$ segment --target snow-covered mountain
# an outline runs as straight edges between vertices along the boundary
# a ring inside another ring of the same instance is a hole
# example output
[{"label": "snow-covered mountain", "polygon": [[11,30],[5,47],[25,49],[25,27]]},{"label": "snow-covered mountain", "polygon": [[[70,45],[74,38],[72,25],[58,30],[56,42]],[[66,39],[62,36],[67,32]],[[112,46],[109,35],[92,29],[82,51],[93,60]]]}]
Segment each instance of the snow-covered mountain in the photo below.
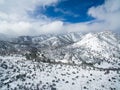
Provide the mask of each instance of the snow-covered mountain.
[{"label": "snow-covered mountain", "polygon": [[6,41],[0,41],[0,55],[6,55],[12,53],[14,53],[16,51],[13,45]]},{"label": "snow-covered mountain", "polygon": [[[75,62],[77,63],[79,62],[92,63],[94,64],[99,63],[102,61],[104,61],[108,63],[112,63],[113,65],[119,62],[120,60],[120,45],[119,38],[115,36],[117,35],[109,31],[103,31],[105,32],[95,33],[90,33],[83,35],[84,34],[74,32],[65,34],[53,34],[34,36],[21,36],[17,38],[13,39],[13,41],[9,43],[11,44],[12,44],[15,49],[21,51],[21,53],[27,51],[32,47],[36,47],[39,50],[46,53],[45,54],[51,59],[56,60]],[[6,42],[8,43],[10,42]]]},{"label": "snow-covered mountain", "polygon": [[[118,37],[117,39],[114,33],[107,31],[103,32],[97,33],[89,33],[82,36],[76,41],[71,42],[73,43],[68,43],[66,46],[65,43],[60,42],[61,39],[59,39],[56,37],[51,38],[47,40],[46,40],[42,42],[52,46],[57,45],[59,46],[63,44],[63,47],[56,48],[51,50],[52,49],[48,49],[44,51],[48,54],[46,54],[48,57],[57,61],[57,60],[62,62],[66,62],[73,63],[73,62],[77,64],[79,63],[80,64],[84,62],[85,63],[90,63],[95,65],[97,64],[101,64],[106,66],[104,67],[119,67],[120,57],[120,45]],[[65,38],[64,41],[66,40]]]},{"label": "snow-covered mountain", "polygon": [[[97,58],[103,60],[103,59],[108,60],[111,62],[113,62],[120,59],[120,44],[117,39],[118,38],[115,38],[114,34],[110,32],[103,32],[95,34],[91,33],[87,34],[81,38],[83,39],[79,41],[78,42],[73,44],[72,47],[75,48],[79,48],[79,47],[85,50],[82,51],[82,56],[86,59],[88,59],[90,57],[91,57],[91,60],[95,61],[94,58]],[[89,61],[90,59],[88,60]]]},{"label": "snow-covered mountain", "polygon": [[49,47],[56,48],[64,46],[75,43],[76,42],[81,39],[82,34],[80,33],[67,33],[69,34],[57,35],[56,35],[47,39],[48,40],[45,40],[39,43],[42,47]]},{"label": "snow-covered mountain", "polygon": [[19,48],[18,46],[19,49],[20,45],[29,45],[34,46],[40,48],[57,48],[69,45],[70,44],[74,44],[72,43],[76,42],[81,39],[82,35],[81,33],[76,33],[72,32],[74,33],[62,34],[48,34],[36,36],[21,36],[17,38],[14,38],[11,42],[15,44],[18,44]]},{"label": "snow-covered mountain", "polygon": [[35,36],[22,36],[15,38],[14,39],[5,41],[1,39],[0,42],[0,90],[68,90],[74,90],[72,89],[79,90],[119,90],[120,78],[120,35],[116,35],[116,34],[109,31],[104,31],[106,32],[92,33],[82,34],[77,32],[73,33],[61,34],[51,34]]}]

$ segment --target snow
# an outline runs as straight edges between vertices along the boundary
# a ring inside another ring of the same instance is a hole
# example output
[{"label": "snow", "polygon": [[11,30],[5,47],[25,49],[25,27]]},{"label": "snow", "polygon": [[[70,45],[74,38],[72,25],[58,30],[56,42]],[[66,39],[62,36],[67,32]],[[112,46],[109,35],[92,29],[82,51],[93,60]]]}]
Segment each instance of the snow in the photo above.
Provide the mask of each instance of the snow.
[{"label": "snow", "polygon": [[[89,33],[82,37],[83,38],[79,41],[68,47],[71,48],[69,47],[76,48],[82,49],[78,51],[82,52],[81,57],[82,58],[83,56],[83,59],[87,59],[89,60],[88,63],[91,60],[93,60],[94,61],[93,57],[94,58],[100,59],[104,60],[102,59],[107,59],[107,61],[112,62],[112,63],[117,60],[117,62],[119,62],[119,58],[118,57],[120,56],[119,52],[120,48],[119,47],[120,45],[114,35],[114,34],[107,32],[100,32],[102,33],[92,34],[94,33]],[[79,53],[77,51],[77,50],[73,52]],[[91,59],[89,58],[91,57]],[[117,57],[114,57],[115,56]]]},{"label": "snow", "polygon": [[[119,38],[116,38],[114,34],[110,32],[101,32],[99,33],[89,33],[82,36],[80,33],[73,33],[53,35],[28,36],[22,37],[17,40],[15,40],[16,42],[20,40],[21,44],[17,43],[16,45],[12,44],[11,43],[2,41],[0,44],[1,45],[0,49],[2,54],[8,53],[6,55],[2,56],[0,56],[0,90],[74,90],[119,90],[120,88],[120,55],[120,45]],[[40,50],[39,54],[38,62],[36,62],[32,60],[26,60],[26,59],[23,55],[27,52],[29,52],[29,48],[33,46],[39,49]],[[41,60],[45,59],[40,55],[43,55],[47,58],[46,61],[47,62],[47,59],[49,59],[49,63],[44,63],[39,60]],[[15,50],[19,50],[19,52],[18,52],[11,53],[11,52],[15,46]],[[32,45],[26,45],[26,41]],[[4,53],[3,52],[2,50],[4,50]],[[24,51],[25,48],[25,52]]]},{"label": "snow", "polygon": [[[107,71],[93,70],[93,69],[89,67],[83,68],[80,66],[74,66],[58,64],[51,64],[34,62],[27,60],[24,59],[26,58],[19,56],[21,57],[13,57],[15,56],[9,57],[2,57],[1,55],[0,59],[3,59],[1,60],[0,61],[0,81],[0,90],[5,90],[9,88],[13,89],[20,89],[25,90],[26,88],[30,90],[41,90],[39,89],[46,90],[74,90],[113,90],[110,88],[115,88],[115,90],[119,90],[120,86],[120,74],[115,71],[110,71],[110,73],[106,74],[104,73]],[[2,65],[4,61],[7,66],[8,66],[8,69],[4,69],[1,65]],[[13,68],[10,67],[13,66]],[[16,71],[13,70],[16,69]],[[21,78],[20,76],[21,74]],[[9,78],[6,78],[7,77]],[[2,80],[4,81],[1,81]],[[10,82],[11,81],[13,82]],[[8,84],[5,84],[6,83]],[[8,86],[9,84],[9,87]]]},{"label": "snow", "polygon": [[98,40],[99,39],[95,37],[91,34],[87,34],[81,41],[74,44],[73,46],[77,46],[75,47],[80,46],[84,46],[88,48],[92,48],[90,49],[93,50],[101,51],[102,49],[101,45],[98,44],[102,43]]}]

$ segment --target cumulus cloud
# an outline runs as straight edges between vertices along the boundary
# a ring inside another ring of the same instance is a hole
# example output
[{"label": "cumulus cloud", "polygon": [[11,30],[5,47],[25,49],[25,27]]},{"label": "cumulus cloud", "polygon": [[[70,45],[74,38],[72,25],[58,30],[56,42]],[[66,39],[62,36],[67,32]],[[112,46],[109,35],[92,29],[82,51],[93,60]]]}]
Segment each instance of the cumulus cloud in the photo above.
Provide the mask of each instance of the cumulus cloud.
[{"label": "cumulus cloud", "polygon": [[45,7],[43,6],[48,6],[52,4],[56,4],[55,3],[59,1],[57,0],[18,0],[20,1],[16,0],[0,0],[0,11],[6,12],[9,13],[21,13],[19,14],[23,13],[27,13],[25,12],[29,10],[34,10],[37,5],[41,6]]},{"label": "cumulus cloud", "polygon": [[119,18],[120,14],[120,3],[119,5],[120,1],[120,0],[106,0],[105,4],[102,5],[97,7],[93,7],[89,9],[88,14],[97,19],[99,21],[97,22],[99,26],[100,28],[102,25],[103,29],[118,30],[120,29],[120,22]]},{"label": "cumulus cloud", "polygon": [[84,32],[98,31],[107,30],[114,30],[112,31],[119,30],[120,28],[120,22],[119,18],[120,14],[120,0],[106,0],[104,4],[96,7],[91,7],[88,11],[88,15],[89,15],[95,18],[95,19],[96,20],[87,22],[71,24],[72,23],[64,23],[63,21],[59,20],[54,20],[41,14],[38,19],[31,18],[28,14],[29,11],[32,12],[35,10],[38,5],[43,7],[56,4],[60,0],[18,0],[20,1],[12,0],[0,0],[0,33],[3,33],[13,35],[38,35],[42,33],[50,33],[69,32],[77,31]]},{"label": "cumulus cloud", "polygon": [[117,31],[117,33],[120,29],[120,19],[119,21],[120,13],[120,0],[106,0],[105,3],[96,7],[91,7],[88,11],[88,15],[89,15],[95,18],[95,20],[83,23],[71,24],[65,26],[65,28],[68,32],[70,31],[74,31],[89,32],[97,32],[106,30]]},{"label": "cumulus cloud", "polygon": [[2,33],[14,35],[21,35],[36,34],[39,30],[39,32],[43,32],[39,29],[41,29],[40,25],[46,25],[51,22],[51,19],[47,18],[45,15],[41,15],[40,14],[39,19],[37,19],[31,18],[28,14],[28,12],[33,12],[38,5],[42,7],[43,7],[55,4],[59,1],[57,0],[18,0],[20,1],[16,0],[0,0],[0,33]]}]

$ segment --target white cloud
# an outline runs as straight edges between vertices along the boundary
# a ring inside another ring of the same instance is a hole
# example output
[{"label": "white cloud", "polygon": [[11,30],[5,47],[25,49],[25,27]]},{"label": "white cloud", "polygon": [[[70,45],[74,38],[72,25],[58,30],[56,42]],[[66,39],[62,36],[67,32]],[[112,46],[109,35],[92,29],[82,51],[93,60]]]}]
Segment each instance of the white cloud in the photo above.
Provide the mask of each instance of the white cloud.
[{"label": "white cloud", "polygon": [[43,7],[55,4],[59,1],[57,0],[18,0],[20,1],[16,0],[0,0],[0,33],[12,34],[13,35],[18,35],[33,34],[32,32],[34,32],[35,35],[38,31],[40,31],[41,28],[39,28],[42,24],[42,28],[44,24],[45,26],[46,24],[51,22],[51,19],[47,18],[46,16],[42,15],[39,16],[39,19],[34,19],[29,16],[27,12],[29,11],[31,12],[35,10],[35,9],[38,5]]},{"label": "white cloud", "polygon": [[55,21],[53,22],[52,22],[42,26],[41,28],[44,33],[49,32],[49,33],[52,32],[56,33],[60,32],[63,28],[63,22],[59,21]]},{"label": "white cloud", "polygon": [[95,20],[93,21],[85,22],[85,23],[69,24],[65,26],[64,25],[65,30],[67,30],[69,32],[74,31],[89,32],[104,31],[104,30],[119,31],[120,29],[120,19],[119,21],[120,13],[120,0],[105,0],[105,3],[99,6],[95,7],[91,7],[88,11],[88,15],[89,15],[95,18]]},{"label": "white cloud", "polygon": [[0,0],[0,11],[8,13],[21,13],[19,14],[24,13],[26,13],[27,10],[34,10],[37,5],[42,6],[49,6],[50,5],[58,2],[58,0]]},{"label": "white cloud", "polygon": [[106,0],[104,4],[96,7],[92,7],[88,10],[88,14],[95,18],[96,18],[96,20],[88,22],[83,23],[79,23],[73,24],[67,23],[67,24],[62,21],[58,20],[52,20],[52,19],[47,17],[44,15],[39,15],[39,19],[34,19],[29,17],[27,13],[28,10],[33,11],[34,11],[36,6],[39,5],[43,6],[55,4],[60,0],[18,0],[20,1],[12,0],[0,0],[0,33],[4,33],[12,35],[37,35],[43,33],[50,33],[69,32],[77,31],[84,32],[97,31],[110,30],[119,30],[120,28],[120,22],[119,18],[120,14],[120,0]]},{"label": "white cloud", "polygon": [[70,11],[66,11],[62,9],[58,8],[55,8],[55,12],[59,12],[67,15],[75,17],[79,17],[79,15],[75,14],[74,13]]},{"label": "white cloud", "polygon": [[119,18],[120,14],[120,0],[106,0],[105,4],[101,5],[102,6],[94,7],[90,8],[88,14],[89,14],[93,17],[94,17],[99,21],[104,21],[101,23],[102,22],[99,23],[98,21],[99,27],[104,26],[103,29],[117,30],[120,29],[120,22]]}]

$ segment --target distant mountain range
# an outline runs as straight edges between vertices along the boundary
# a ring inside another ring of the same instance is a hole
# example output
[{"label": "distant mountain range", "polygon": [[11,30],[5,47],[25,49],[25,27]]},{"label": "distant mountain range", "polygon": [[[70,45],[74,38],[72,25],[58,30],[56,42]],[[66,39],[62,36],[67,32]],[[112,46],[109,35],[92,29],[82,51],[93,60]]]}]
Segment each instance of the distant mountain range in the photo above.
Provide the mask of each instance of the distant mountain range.
[{"label": "distant mountain range", "polygon": [[[120,36],[113,33],[109,31],[103,31],[105,32],[94,33],[90,33],[84,34],[76,32],[64,34],[51,34],[35,36],[22,36],[8,40],[6,42],[6,40],[5,36],[1,34],[0,37],[0,45],[1,55],[3,52],[13,54],[11,53],[18,54],[22,54],[28,52],[31,47],[36,47],[39,51],[43,53],[52,60],[64,62],[71,63],[79,64],[83,63],[87,63],[94,64],[94,66],[102,67],[98,65],[101,64],[105,66],[103,67],[120,67]],[[5,41],[3,40],[4,38],[5,40]]]}]

